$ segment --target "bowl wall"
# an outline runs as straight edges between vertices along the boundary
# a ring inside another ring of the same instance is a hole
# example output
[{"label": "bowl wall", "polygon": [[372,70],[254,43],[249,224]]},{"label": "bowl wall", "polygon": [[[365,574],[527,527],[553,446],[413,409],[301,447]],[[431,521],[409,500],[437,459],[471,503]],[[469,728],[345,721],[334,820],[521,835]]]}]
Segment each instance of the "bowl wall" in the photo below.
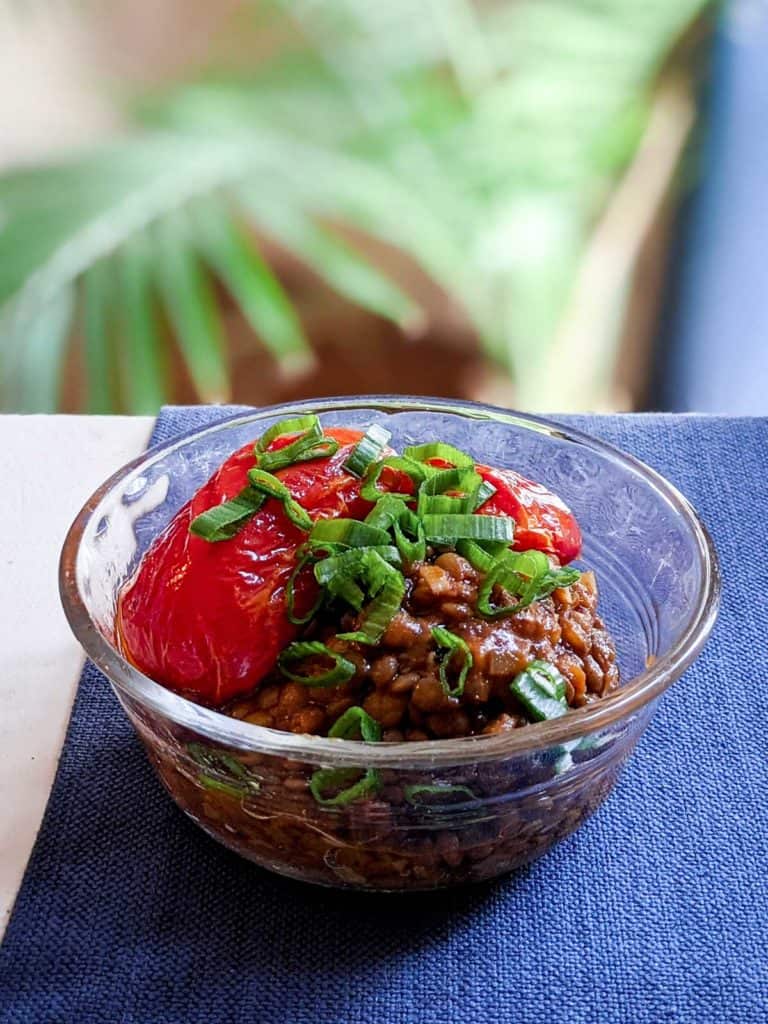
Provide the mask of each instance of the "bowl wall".
[{"label": "bowl wall", "polygon": [[[645,726],[661,693],[697,654],[715,618],[718,587],[717,564],[706,534],[683,497],[647,467],[594,440],[545,421],[476,405],[416,399],[331,399],[243,415],[151,452],[115,476],[87,504],[69,534],[62,558],[62,596],[73,628],[93,660],[105,671],[142,739],[162,781],[185,812],[224,844],[268,868],[319,883],[390,889],[426,888],[493,876],[533,858],[576,828],[602,802]],[[326,426],[367,426],[376,421],[386,423],[396,448],[440,438],[468,451],[479,461],[519,471],[558,492],[575,512],[584,533],[583,565],[596,570],[602,615],[615,639],[624,686],[617,694],[555,722],[536,725],[504,736],[372,746],[288,735],[236,721],[188,702],[146,679],[122,659],[112,645],[116,595],[152,541],[226,457],[284,416],[316,410]],[[361,786],[361,797],[344,806],[320,804],[308,786],[319,770],[342,771]],[[378,796],[366,799],[366,777],[377,772]]]}]

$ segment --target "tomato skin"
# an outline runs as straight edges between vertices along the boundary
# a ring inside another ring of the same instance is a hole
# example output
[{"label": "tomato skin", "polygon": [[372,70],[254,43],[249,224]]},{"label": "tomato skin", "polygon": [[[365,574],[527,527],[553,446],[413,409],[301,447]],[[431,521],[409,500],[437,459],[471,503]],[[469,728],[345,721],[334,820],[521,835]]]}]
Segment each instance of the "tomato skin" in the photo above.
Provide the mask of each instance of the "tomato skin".
[{"label": "tomato skin", "polygon": [[[215,706],[253,688],[273,666],[279,652],[298,632],[285,613],[285,588],[295,564],[295,552],[306,536],[286,518],[281,503],[271,499],[232,539],[211,543],[188,532],[191,521],[202,512],[236,495],[247,483],[247,471],[255,466],[252,442],[231,456],[175,517],[146,553],[136,573],[120,594],[116,619],[117,640],[123,653],[142,672],[171,689]],[[346,516],[363,517],[371,506],[360,497],[360,481],[340,469],[362,433],[354,430],[329,429],[324,432],[341,443],[336,455],[288,467],[275,473],[314,518]],[[313,579],[306,573],[297,590],[298,597],[311,603]]]},{"label": "tomato skin", "polygon": [[[116,619],[116,641],[127,658],[145,674],[170,689],[215,707],[252,690],[273,667],[280,651],[297,636],[298,628],[286,618],[285,590],[305,534],[287,519],[282,504],[272,498],[232,539],[211,543],[188,531],[194,517],[239,493],[248,483],[247,473],[255,464],[252,442],[233,454],[179,512],[146,553],[133,577],[119,595]],[[476,470],[498,490],[478,511],[485,514],[510,515],[517,523],[514,546],[518,550],[535,548],[568,562],[580,552],[581,536],[576,520],[558,496],[512,471],[480,466]],[[362,432],[333,427],[324,433],[340,442],[336,455],[290,466],[275,473],[314,519],[344,517],[363,519],[372,505],[360,496],[361,481],[341,469]],[[311,607],[317,589],[310,569],[298,577],[295,590],[298,613]],[[272,450],[288,442],[279,439]],[[411,483],[405,476],[399,486]]]},{"label": "tomato skin", "polygon": [[576,519],[562,499],[542,485],[529,480],[510,469],[499,469],[478,465],[477,470],[482,477],[497,488],[496,493],[477,510],[482,514],[511,516],[517,523],[513,545],[514,550],[538,550],[557,557],[561,564],[569,563],[580,554],[582,546],[582,535]]}]

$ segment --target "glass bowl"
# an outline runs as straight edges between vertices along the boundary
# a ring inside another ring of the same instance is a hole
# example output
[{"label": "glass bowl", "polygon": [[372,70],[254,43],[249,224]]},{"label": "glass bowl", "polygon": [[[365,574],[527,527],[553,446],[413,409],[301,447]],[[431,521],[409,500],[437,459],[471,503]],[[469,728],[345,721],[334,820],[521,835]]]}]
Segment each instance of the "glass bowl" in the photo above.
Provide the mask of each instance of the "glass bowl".
[{"label": "glass bowl", "polygon": [[[642,463],[591,437],[549,421],[472,403],[401,397],[363,397],[308,401],[242,414],[153,449],[116,473],[86,503],[68,533],[61,557],[60,586],[65,613],[79,642],[109,680],[167,790],[184,812],[224,845],[269,870],[319,884],[390,891],[426,889],[491,878],[526,863],[575,830],[604,801],[664,692],[697,656],[714,624],[719,599],[719,571],[710,538],[690,505],[672,485]],[[365,426],[384,421],[396,447],[439,439],[467,450],[481,462],[517,470],[557,491],[575,512],[584,533],[583,563],[597,573],[601,614],[615,640],[623,684],[610,696],[558,719],[493,736],[378,745],[281,732],[227,717],[172,693],[138,672],[115,648],[113,630],[116,595],[155,536],[227,456],[281,418],[315,411],[326,426]],[[308,782],[320,768],[344,772],[351,783],[377,773],[378,789],[342,806],[317,803]]]}]

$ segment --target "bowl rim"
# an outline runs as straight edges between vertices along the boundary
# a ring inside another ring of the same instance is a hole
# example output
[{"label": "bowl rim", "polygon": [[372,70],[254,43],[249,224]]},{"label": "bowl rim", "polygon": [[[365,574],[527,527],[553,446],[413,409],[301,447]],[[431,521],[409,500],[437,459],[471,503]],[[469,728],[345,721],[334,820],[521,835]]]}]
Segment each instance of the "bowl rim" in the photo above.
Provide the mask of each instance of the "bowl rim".
[{"label": "bowl rim", "polygon": [[[697,657],[713,628],[719,608],[721,577],[717,554],[708,531],[690,503],[672,483],[642,461],[593,436],[548,418],[471,401],[400,395],[367,395],[308,399],[239,411],[146,450],[111,475],[86,501],[72,523],[63,544],[59,566],[59,593],[70,627],[89,658],[104,672],[121,699],[129,699],[224,746],[321,764],[375,765],[380,767],[445,766],[481,762],[523,755],[575,740],[629,718],[660,696]],[[555,720],[541,722],[504,734],[376,745],[281,731],[237,720],[185,698],[149,678],[128,662],[98,629],[90,615],[77,583],[77,562],[83,535],[104,497],[128,475],[191,443],[239,424],[255,423],[275,417],[346,410],[451,412],[473,418],[506,423],[583,445],[632,471],[663,496],[683,518],[694,542],[701,569],[701,583],[691,605],[686,626],[677,642],[646,669],[608,697]]]}]

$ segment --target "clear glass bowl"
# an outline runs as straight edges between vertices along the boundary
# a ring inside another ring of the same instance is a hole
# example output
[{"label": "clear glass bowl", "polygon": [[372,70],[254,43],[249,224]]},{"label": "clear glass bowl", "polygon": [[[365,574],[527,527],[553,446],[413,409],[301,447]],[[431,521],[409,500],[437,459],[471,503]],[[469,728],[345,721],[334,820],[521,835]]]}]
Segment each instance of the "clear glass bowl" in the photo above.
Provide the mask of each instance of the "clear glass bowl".
[{"label": "clear glass bowl", "polygon": [[[110,681],[162,781],[177,804],[210,835],[250,860],[279,873],[325,885],[387,890],[427,889],[493,877],[532,860],[578,827],[606,798],[662,695],[698,654],[716,620],[720,574],[711,541],[692,508],[674,487],[642,463],[597,440],[548,421],[477,404],[404,397],[360,397],[295,403],[237,416],[154,449],[117,472],[86,502],[64,542],[59,583],[65,611],[78,641]],[[190,702],[143,676],[120,655],[112,642],[116,595],[149,545],[191,495],[229,454],[282,418],[312,411],[327,425],[364,426],[385,421],[396,447],[440,439],[467,450],[482,462],[515,469],[546,484],[564,498],[578,517],[585,537],[583,563],[597,572],[601,613],[615,639],[623,684],[613,695],[559,719],[494,736],[376,745],[280,732],[233,719]],[[319,768],[348,769],[350,781],[374,770],[382,782],[378,793],[342,806],[318,805],[308,787],[309,779]]]}]

